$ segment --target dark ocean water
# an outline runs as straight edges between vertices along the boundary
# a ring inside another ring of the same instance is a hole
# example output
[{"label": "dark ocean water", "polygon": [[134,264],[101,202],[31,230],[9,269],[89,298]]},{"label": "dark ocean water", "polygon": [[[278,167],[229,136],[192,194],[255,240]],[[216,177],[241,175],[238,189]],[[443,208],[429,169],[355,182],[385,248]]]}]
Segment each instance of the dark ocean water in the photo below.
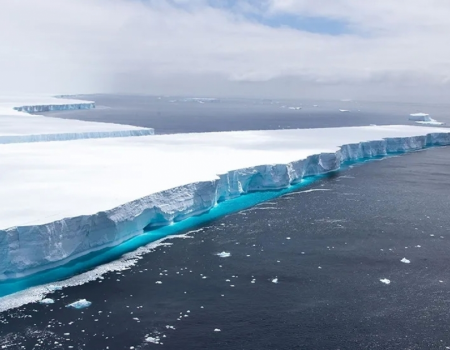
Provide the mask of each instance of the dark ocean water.
[{"label": "dark ocean water", "polygon": [[[409,114],[419,112],[429,113],[433,118],[450,124],[450,117],[448,113],[450,105],[403,104],[351,101],[279,100],[223,99],[216,102],[185,102],[183,98],[171,97],[139,96],[109,95],[81,95],[76,98],[96,101],[97,108],[92,110],[53,112],[46,113],[46,115],[55,117],[134,125],[154,128],[156,132],[160,134],[190,132],[201,132],[247,130],[264,130],[298,128],[320,128],[327,127],[398,124],[415,124],[408,120]],[[293,110],[288,107],[301,107],[301,110]],[[350,112],[339,112],[340,108]]]},{"label": "dark ocean water", "polygon": [[[58,291],[48,297],[56,299],[53,305],[32,304],[0,314],[0,346],[9,349],[152,349],[287,349],[450,349],[450,232],[449,202],[450,186],[450,148],[437,148],[355,166],[345,171],[333,173],[309,186],[257,206],[207,223],[188,234],[189,238],[171,240],[172,245],[159,247],[146,255],[130,270],[106,274],[103,279]],[[82,310],[66,309],[65,304],[84,298],[93,303],[89,308]],[[204,124],[192,126],[192,118],[186,128],[203,132]],[[163,345],[146,342],[147,337],[158,337]],[[230,257],[222,258],[215,254],[229,251]],[[365,118],[365,125],[374,123],[372,115]],[[390,284],[381,283],[380,279],[390,279]],[[405,257],[410,263],[400,262]],[[228,127],[220,124],[218,130]]]}]

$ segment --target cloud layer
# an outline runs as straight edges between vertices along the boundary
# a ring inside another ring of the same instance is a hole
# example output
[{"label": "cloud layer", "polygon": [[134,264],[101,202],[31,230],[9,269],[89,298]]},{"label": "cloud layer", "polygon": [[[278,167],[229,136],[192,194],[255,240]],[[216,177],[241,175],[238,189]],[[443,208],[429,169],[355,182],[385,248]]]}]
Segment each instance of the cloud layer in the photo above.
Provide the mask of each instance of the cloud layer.
[{"label": "cloud layer", "polygon": [[[450,74],[450,2],[443,0],[403,0],[395,1],[325,0],[321,1],[301,0],[188,0],[20,0],[3,0],[0,5],[0,91],[9,93],[136,92],[142,93],[240,95],[287,97],[328,97],[393,98],[392,94],[405,98],[442,99],[449,92]],[[324,22],[321,33],[311,32],[302,27],[302,21]],[[329,21],[343,23],[347,30],[343,33],[326,32]]]}]

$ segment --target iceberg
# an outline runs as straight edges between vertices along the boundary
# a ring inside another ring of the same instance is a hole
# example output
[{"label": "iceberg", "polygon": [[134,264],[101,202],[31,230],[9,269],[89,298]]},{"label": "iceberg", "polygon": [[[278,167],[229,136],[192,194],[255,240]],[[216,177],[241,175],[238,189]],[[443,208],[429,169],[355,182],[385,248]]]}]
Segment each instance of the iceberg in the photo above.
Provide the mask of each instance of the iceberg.
[{"label": "iceberg", "polygon": [[224,201],[255,191],[285,189],[308,177],[322,174],[339,169],[343,163],[437,146],[450,145],[450,129],[416,126],[367,126],[335,128],[163,135],[120,138],[88,139],[66,142],[17,143],[0,145],[0,164],[3,185],[0,189],[0,199],[5,205],[0,213],[0,280],[13,279],[58,266],[89,253],[119,244],[150,229],[170,224],[207,212]]},{"label": "iceberg", "polygon": [[18,99],[11,98],[6,102],[0,97],[0,144],[37,142],[60,141],[99,138],[146,136],[154,134],[154,129],[108,123],[90,122],[76,120],[47,117],[36,115],[31,115],[25,112],[40,112],[52,110],[85,109],[95,103],[88,101],[83,101],[51,98],[31,99]]},{"label": "iceberg", "polygon": [[443,125],[446,123],[440,122],[430,117],[429,114],[423,113],[413,113],[411,114],[410,115],[409,120],[414,121],[419,124],[430,125]]}]

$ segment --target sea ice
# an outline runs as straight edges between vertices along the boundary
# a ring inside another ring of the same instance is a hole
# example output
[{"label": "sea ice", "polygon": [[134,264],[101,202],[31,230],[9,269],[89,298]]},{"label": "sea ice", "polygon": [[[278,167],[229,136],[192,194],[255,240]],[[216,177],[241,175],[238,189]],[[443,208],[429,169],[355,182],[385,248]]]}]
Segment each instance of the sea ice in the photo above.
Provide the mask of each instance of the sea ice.
[{"label": "sea ice", "polygon": [[380,279],[380,283],[381,282],[388,285],[392,282],[390,280],[385,278],[386,279]]},{"label": "sea ice", "polygon": [[92,303],[91,302],[86,300],[87,299],[81,299],[77,301],[70,304],[66,305],[66,307],[78,309],[81,309],[89,307]]},{"label": "sea ice", "polygon": [[402,263],[409,264],[410,262],[411,261],[405,258],[404,258],[400,260]]}]

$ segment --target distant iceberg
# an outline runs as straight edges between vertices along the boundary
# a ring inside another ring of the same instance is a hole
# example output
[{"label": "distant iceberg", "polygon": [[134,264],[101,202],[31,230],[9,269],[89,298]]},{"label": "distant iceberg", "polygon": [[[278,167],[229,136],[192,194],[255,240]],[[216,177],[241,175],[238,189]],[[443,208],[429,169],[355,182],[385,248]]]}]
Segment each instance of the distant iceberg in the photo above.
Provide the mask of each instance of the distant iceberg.
[{"label": "distant iceberg", "polygon": [[429,114],[423,113],[413,113],[411,114],[410,115],[409,120],[414,121],[419,124],[430,125],[443,125],[446,123],[440,122],[430,117]]}]

